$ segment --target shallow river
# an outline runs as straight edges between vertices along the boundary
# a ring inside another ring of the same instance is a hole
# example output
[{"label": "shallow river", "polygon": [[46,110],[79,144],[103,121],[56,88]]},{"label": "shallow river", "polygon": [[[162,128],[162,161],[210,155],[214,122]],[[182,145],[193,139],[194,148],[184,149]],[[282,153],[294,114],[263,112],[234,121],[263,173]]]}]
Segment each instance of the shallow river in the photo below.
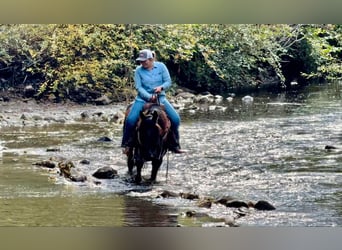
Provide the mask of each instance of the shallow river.
[{"label": "shallow river", "polygon": [[[342,226],[342,87],[340,83],[321,86],[310,86],[303,90],[280,94],[261,93],[255,95],[252,103],[243,103],[240,96],[222,104],[227,109],[214,111],[181,112],[182,122],[180,130],[182,147],[189,153],[181,155],[168,154],[158,174],[158,182],[152,186],[138,186],[125,182],[123,177],[101,181],[100,186],[93,183],[91,175],[99,167],[110,166],[117,170],[120,176],[126,176],[125,158],[119,147],[121,138],[121,126],[106,121],[88,122],[76,120],[59,123],[49,123],[32,126],[2,126],[0,137],[0,226],[211,226],[217,219],[234,218],[237,226]],[[239,200],[250,201],[266,200],[276,207],[274,211],[243,210],[244,216],[236,217],[236,209],[215,205],[210,208],[199,208],[194,201],[178,198],[158,198],[158,194],[164,190],[195,193],[202,197],[213,197],[232,196]],[[32,164],[51,157],[62,157],[73,161],[78,171],[90,177],[83,183],[69,182],[55,172]],[[3,115],[19,112],[18,116],[31,111],[30,107],[19,111],[17,107],[7,106],[2,109]],[[190,209],[210,216],[203,218],[186,218],[182,214]],[[85,106],[58,111],[80,113],[89,107]],[[34,112],[53,115],[52,108],[46,107]],[[105,109],[114,111],[124,107],[115,106],[111,107],[96,107],[97,110]],[[113,142],[97,142],[102,135],[111,138]],[[147,164],[142,175],[149,175],[151,165]],[[90,165],[78,164],[82,159],[89,159]],[[58,148],[55,152],[47,151],[48,148]],[[327,145],[337,147],[326,151]]]}]

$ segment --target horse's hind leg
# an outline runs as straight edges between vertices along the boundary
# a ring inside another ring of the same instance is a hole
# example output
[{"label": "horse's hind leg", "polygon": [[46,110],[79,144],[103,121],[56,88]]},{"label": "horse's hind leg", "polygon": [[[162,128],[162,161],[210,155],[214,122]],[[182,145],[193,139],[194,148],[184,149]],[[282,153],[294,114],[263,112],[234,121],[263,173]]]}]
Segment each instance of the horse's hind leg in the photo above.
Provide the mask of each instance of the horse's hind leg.
[{"label": "horse's hind leg", "polygon": [[134,160],[133,151],[134,150],[131,150],[128,152],[127,159],[128,172],[130,175],[134,175],[133,174]]},{"label": "horse's hind leg", "polygon": [[152,182],[156,181],[158,171],[162,163],[162,160],[153,160],[152,163],[152,169],[150,181]]}]

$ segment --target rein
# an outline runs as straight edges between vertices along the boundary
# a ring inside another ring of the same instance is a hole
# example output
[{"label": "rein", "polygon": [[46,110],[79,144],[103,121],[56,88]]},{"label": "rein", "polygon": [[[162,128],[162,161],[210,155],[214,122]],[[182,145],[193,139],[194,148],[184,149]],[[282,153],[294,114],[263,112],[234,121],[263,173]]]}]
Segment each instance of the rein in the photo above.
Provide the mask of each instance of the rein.
[{"label": "rein", "polygon": [[[160,132],[160,134],[162,137],[163,143],[165,143],[167,139],[168,134],[170,130],[170,122],[168,117],[168,123],[165,125],[164,123],[165,128],[163,129],[161,125],[160,126],[157,121],[156,126]],[[169,161],[169,151],[170,150],[166,149],[167,156],[166,175],[166,182],[168,181],[168,177]],[[140,122],[139,120],[137,128],[138,132],[137,137],[138,144],[142,144],[141,142],[140,133],[138,129],[138,128],[140,125],[141,120]],[[156,103],[154,103],[158,106],[163,110],[163,108],[160,103],[159,96],[157,93],[156,98]],[[159,157],[160,160],[162,157],[163,150],[161,150]],[[165,116],[167,116],[166,113]],[[165,124],[165,119],[164,122]],[[163,112],[165,112],[164,110]],[[145,163],[144,164],[145,166]]]},{"label": "rein", "polygon": [[158,106],[162,106],[160,105],[159,94],[158,94],[154,96],[156,96],[156,102]]},{"label": "rein", "polygon": [[167,149],[167,158],[166,173],[166,177],[165,175],[166,179],[166,184],[168,180],[168,175],[169,161],[169,152]]},{"label": "rein", "polygon": [[[168,176],[169,162],[169,150],[167,150],[167,158],[166,173],[166,184],[168,180]],[[160,104],[159,95],[158,93],[156,96],[156,102],[158,106],[162,106]],[[169,132],[169,128],[168,130],[163,136],[163,141],[166,140],[167,136]],[[159,124],[156,125],[162,130]]]}]

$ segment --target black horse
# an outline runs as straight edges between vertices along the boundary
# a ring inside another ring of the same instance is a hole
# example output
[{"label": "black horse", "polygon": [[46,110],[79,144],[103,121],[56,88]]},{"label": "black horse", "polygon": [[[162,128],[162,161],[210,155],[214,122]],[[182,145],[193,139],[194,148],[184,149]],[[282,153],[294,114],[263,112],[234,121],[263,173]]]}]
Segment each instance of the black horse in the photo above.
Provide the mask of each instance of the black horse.
[{"label": "black horse", "polygon": [[149,103],[145,105],[144,110],[140,114],[140,118],[136,127],[135,140],[135,146],[128,152],[127,159],[128,171],[131,176],[133,176],[133,168],[136,167],[136,171],[135,182],[138,184],[142,182],[141,172],[142,168],[145,162],[152,161],[152,169],[151,176],[149,180],[152,183],[156,181],[158,171],[163,161],[163,159],[168,149],[168,136],[170,128],[170,121],[163,109],[163,107],[157,104]]}]

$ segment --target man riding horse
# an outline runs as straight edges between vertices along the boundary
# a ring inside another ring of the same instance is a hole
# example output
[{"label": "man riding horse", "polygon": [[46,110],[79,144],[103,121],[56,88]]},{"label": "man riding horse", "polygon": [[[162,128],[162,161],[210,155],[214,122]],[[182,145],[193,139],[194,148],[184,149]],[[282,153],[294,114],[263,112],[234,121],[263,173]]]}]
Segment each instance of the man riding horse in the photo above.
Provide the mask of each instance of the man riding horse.
[{"label": "man riding horse", "polygon": [[165,111],[171,123],[168,139],[168,150],[177,154],[185,152],[180,149],[179,138],[179,134],[180,116],[167,99],[165,94],[165,90],[169,89],[171,85],[171,78],[168,70],[164,63],[155,61],[155,53],[148,49],[144,49],[139,52],[139,56],[136,60],[141,64],[136,68],[135,75],[135,88],[137,89],[138,93],[132,106],[125,120],[122,142],[121,147],[123,147],[123,153],[128,155],[135,145],[136,141],[136,126],[142,110],[143,110],[145,104],[149,102],[154,103],[160,103]]}]

